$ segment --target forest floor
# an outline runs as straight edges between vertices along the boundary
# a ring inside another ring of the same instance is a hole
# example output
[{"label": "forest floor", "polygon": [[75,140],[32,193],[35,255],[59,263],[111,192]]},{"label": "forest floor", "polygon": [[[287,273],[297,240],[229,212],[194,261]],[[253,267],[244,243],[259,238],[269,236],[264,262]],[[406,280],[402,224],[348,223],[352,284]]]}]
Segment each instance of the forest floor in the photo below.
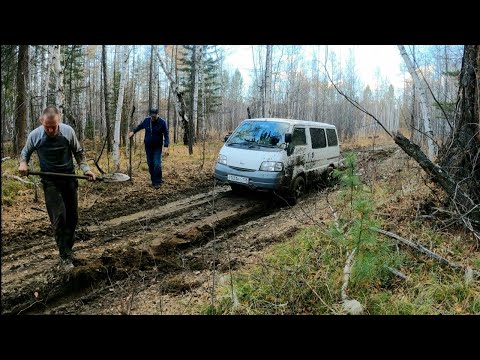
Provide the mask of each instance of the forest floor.
[{"label": "forest floor", "polygon": [[[2,234],[1,296],[2,314],[204,314],[210,303],[215,305],[219,287],[226,286],[232,274],[259,263],[273,245],[287,241],[308,226],[324,227],[334,218],[329,199],[338,195],[339,187],[323,188],[315,185],[298,204],[292,207],[277,197],[266,194],[233,195],[228,186],[216,186],[213,179],[213,170],[221,141],[206,146],[204,165],[201,145],[194,148],[194,155],[189,157],[187,148],[181,145],[173,145],[163,164],[165,184],[158,190],[151,188],[142,147],[136,148],[133,164],[133,180],[122,183],[79,182],[79,219],[75,247],[75,268],[67,273],[59,270],[57,249],[52,235],[41,188],[38,192],[39,199],[35,204],[33,187],[2,176]],[[435,232],[423,209],[431,205],[434,191],[419,167],[389,140],[372,148],[372,144],[352,144],[344,147],[344,151],[351,149],[358,157],[360,174],[366,185],[382,185],[384,190],[377,200],[377,213],[383,220],[384,228],[407,238],[418,238],[425,228]],[[478,247],[462,229],[448,228],[436,232],[449,241],[430,242],[431,249],[455,262],[475,268],[480,267]],[[7,160],[2,166],[2,174],[16,175],[16,160]],[[457,308],[459,313],[471,313],[476,311],[471,302]],[[122,171],[127,173],[127,156],[123,153]],[[421,227],[411,227],[411,222],[421,219]],[[477,284],[472,295],[480,292]]]}]

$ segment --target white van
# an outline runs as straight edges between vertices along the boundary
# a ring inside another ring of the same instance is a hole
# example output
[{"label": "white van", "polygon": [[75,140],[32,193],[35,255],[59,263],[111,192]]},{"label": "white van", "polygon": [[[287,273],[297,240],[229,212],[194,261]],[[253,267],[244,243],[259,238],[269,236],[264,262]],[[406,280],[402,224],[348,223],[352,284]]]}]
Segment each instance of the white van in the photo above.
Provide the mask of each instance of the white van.
[{"label": "white van", "polygon": [[245,119],[228,138],[220,151],[215,168],[215,177],[218,181],[229,184],[234,192],[246,187],[257,190],[273,190],[286,195],[293,204],[302,196],[307,185],[320,179],[334,168],[338,167],[341,159],[336,127],[329,124],[317,122],[275,118]]}]

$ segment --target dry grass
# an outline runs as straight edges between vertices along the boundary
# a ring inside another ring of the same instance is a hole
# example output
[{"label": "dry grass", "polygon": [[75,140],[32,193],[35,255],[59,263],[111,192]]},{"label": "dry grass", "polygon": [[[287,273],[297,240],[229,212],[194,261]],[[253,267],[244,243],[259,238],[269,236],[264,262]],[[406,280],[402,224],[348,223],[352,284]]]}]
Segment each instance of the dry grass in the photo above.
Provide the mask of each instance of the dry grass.
[{"label": "dry grass", "polygon": [[[208,140],[205,144],[205,162],[203,163],[204,152],[202,143],[195,144],[193,148],[193,154],[189,156],[188,147],[182,144],[174,144],[172,142],[168,148],[169,155],[163,155],[163,160],[164,168],[173,167],[172,172],[176,174],[178,167],[186,167],[189,169],[212,169],[218,155],[219,150],[223,144],[220,140]],[[134,174],[138,174],[138,172],[148,172],[148,167],[146,163],[146,157],[143,142],[143,134],[136,134],[134,145],[132,148],[132,166]],[[128,173],[129,163],[129,147],[122,146],[120,149],[119,159],[120,167],[119,172]],[[105,149],[99,162],[99,166],[107,173],[113,172],[113,157],[111,153],[109,157],[106,156],[106,151]],[[92,159],[97,156],[94,152],[92,142],[86,139],[83,146],[87,149],[86,156],[89,161],[89,165],[94,168]]]},{"label": "dry grass", "polygon": [[378,131],[375,135],[373,134],[365,137],[361,136],[356,136],[351,139],[347,140],[341,142],[341,150],[343,152],[355,149],[372,148],[374,144],[376,148],[382,146],[394,144],[394,142],[388,135],[383,132]]}]

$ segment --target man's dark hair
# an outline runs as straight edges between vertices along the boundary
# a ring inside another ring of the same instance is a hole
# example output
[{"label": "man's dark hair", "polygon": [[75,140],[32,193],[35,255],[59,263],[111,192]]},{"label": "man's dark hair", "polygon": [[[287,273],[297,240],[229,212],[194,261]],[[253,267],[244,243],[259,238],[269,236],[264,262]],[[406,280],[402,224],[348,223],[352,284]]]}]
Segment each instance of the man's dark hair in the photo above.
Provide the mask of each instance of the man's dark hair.
[{"label": "man's dark hair", "polygon": [[158,114],[158,109],[154,108],[150,109],[149,113],[150,115],[154,114]]}]

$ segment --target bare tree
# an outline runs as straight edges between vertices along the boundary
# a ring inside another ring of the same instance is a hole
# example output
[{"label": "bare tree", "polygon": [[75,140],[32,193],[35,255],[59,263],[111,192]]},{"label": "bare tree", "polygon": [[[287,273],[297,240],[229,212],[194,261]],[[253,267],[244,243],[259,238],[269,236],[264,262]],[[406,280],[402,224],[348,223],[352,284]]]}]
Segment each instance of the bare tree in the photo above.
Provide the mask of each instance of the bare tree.
[{"label": "bare tree", "polygon": [[193,154],[193,145],[199,137],[199,119],[198,108],[201,74],[203,70],[202,68],[204,51],[205,46],[198,45],[194,45],[192,53],[192,68],[191,79],[192,83],[191,96],[191,116],[190,129],[189,136],[190,134],[189,147],[189,155]]},{"label": "bare tree", "polygon": [[480,128],[479,112],[480,54],[478,45],[465,45],[460,79],[458,107],[455,120],[455,127],[450,140],[440,152],[441,158],[440,166],[432,162],[423,152],[418,145],[413,143],[399,132],[392,135],[379,120],[356,101],[344,94],[330,78],[331,82],[337,91],[358,109],[372,117],[399,146],[422,167],[430,177],[432,181],[436,183],[444,190],[458,220],[480,241],[480,191],[478,185],[480,181],[480,138],[479,134]]},{"label": "bare tree", "polygon": [[105,111],[106,133],[107,152],[111,152],[112,148],[111,139],[111,135],[110,128],[111,130],[110,117],[109,102],[108,93],[107,64],[106,45],[102,45],[102,58],[103,80],[104,100],[105,108],[104,106]]},{"label": "bare tree", "polygon": [[265,80],[265,89],[264,100],[263,113],[263,117],[271,117],[271,109],[272,91],[271,87],[272,69],[272,45],[266,45],[266,57]]},{"label": "bare tree", "polygon": [[173,97],[175,109],[181,119],[184,130],[184,144],[186,139],[188,144],[190,138],[189,134],[190,122],[188,116],[187,106],[186,105],[183,92],[180,91],[179,86],[177,82],[173,76],[169,71],[165,65],[157,50],[157,57],[161,67],[170,82],[170,87],[174,95]]},{"label": "bare tree", "polygon": [[87,104],[86,97],[88,87],[88,83],[87,68],[88,58],[86,54],[86,45],[83,48],[83,57],[84,55],[83,64],[83,89],[81,90],[80,101],[80,105],[79,103],[80,109],[79,123],[78,125],[79,129],[78,134],[78,140],[83,141],[85,134],[85,130],[87,114]]},{"label": "bare tree", "polygon": [[[454,128],[447,142],[440,152],[440,164],[448,173],[452,177],[452,181],[456,184],[454,190],[462,189],[472,201],[465,200],[461,201],[464,212],[475,208],[480,215],[480,108],[480,45],[465,45],[460,78],[457,107],[454,122]],[[480,228],[480,216],[477,220]],[[455,193],[452,193],[453,199],[455,201]]]},{"label": "bare tree", "polygon": [[148,95],[149,93],[148,105],[149,111],[153,106],[153,80],[154,64],[154,60],[155,46],[151,44],[150,61],[149,80],[149,86]]},{"label": "bare tree", "polygon": [[120,84],[117,105],[115,121],[114,136],[113,152],[114,168],[117,172],[120,170],[119,153],[120,136],[121,118],[123,103],[124,93],[127,76],[128,50],[129,50],[127,45],[125,45],[123,50],[122,57],[122,63]]},{"label": "bare tree", "polygon": [[28,55],[28,45],[20,45],[18,53],[17,82],[17,96],[16,100],[15,123],[13,140],[14,142],[14,154],[19,155],[25,144],[26,138],[27,116],[27,98],[26,83],[28,79],[28,64],[29,60]]},{"label": "bare tree", "polygon": [[191,119],[189,129],[189,154],[191,155],[193,152],[193,144],[195,140],[195,130],[197,127],[198,112],[197,114],[198,106],[198,101],[199,79],[199,60],[201,52],[201,46],[197,45],[193,45],[192,54],[192,70],[191,75],[192,79],[191,102]]},{"label": "bare tree", "polygon": [[47,107],[48,95],[50,79],[50,73],[53,55],[52,46],[47,46],[46,48],[47,54],[47,58],[44,72],[43,81],[42,106],[42,110],[46,108]]},{"label": "bare tree", "polygon": [[426,87],[416,72],[415,67],[407,53],[405,47],[402,45],[398,45],[401,54],[413,79],[414,84],[415,88],[419,90],[419,97],[420,105],[422,112],[424,127],[427,138],[428,150],[427,154],[429,159],[432,160],[436,153],[436,150],[434,144],[434,137],[433,132],[431,128],[430,117],[430,113],[428,104]]},{"label": "bare tree", "polygon": [[53,59],[52,59],[55,71],[56,80],[55,95],[56,93],[55,102],[57,108],[58,108],[61,118],[63,118],[64,106],[65,99],[63,86],[64,74],[64,70],[61,64],[61,45],[54,45],[53,48]]}]

